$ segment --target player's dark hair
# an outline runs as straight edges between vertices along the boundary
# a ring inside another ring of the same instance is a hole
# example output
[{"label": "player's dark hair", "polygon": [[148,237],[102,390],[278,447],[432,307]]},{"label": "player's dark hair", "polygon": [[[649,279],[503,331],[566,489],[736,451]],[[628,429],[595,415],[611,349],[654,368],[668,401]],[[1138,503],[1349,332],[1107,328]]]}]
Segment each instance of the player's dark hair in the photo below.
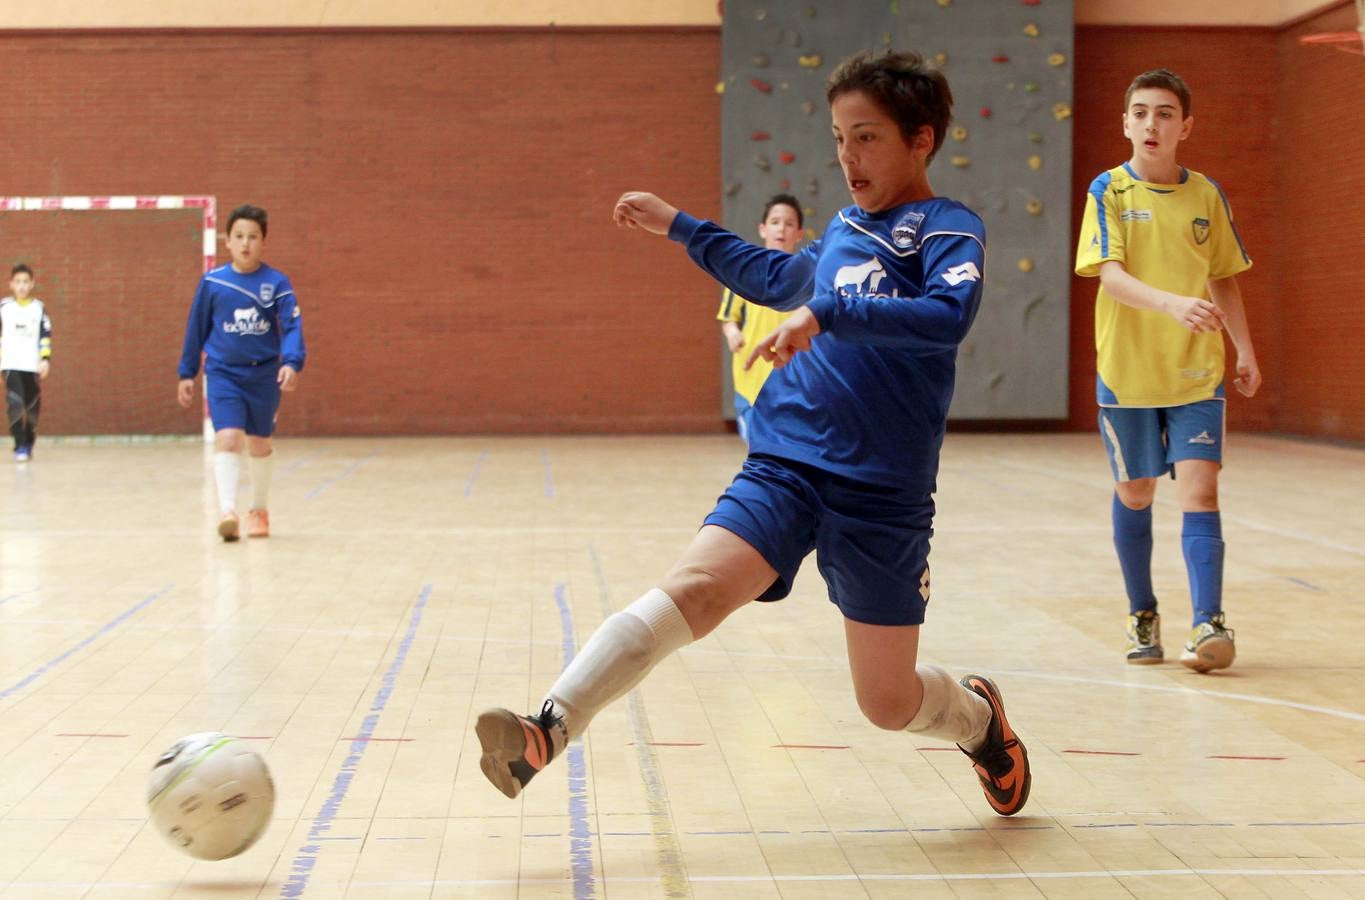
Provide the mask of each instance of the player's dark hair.
[{"label": "player's dark hair", "polygon": [[953,97],[946,77],[914,52],[864,50],[841,62],[833,71],[827,80],[827,100],[831,103],[842,94],[862,91],[897,123],[905,140],[909,143],[923,125],[931,125],[934,133],[934,143],[925,163],[931,161],[943,144],[951,117]]},{"label": "player's dark hair", "polygon": [[1142,73],[1136,77],[1126,91],[1123,111],[1128,111],[1132,96],[1137,90],[1145,88],[1155,88],[1167,90],[1175,94],[1180,101],[1182,112],[1181,119],[1188,118],[1191,114],[1191,93],[1185,81],[1178,75],[1164,68],[1159,68]]},{"label": "player's dark hair", "polygon": [[791,207],[796,213],[798,221],[798,227],[804,228],[804,213],[796,198],[790,194],[780,193],[771,197],[764,206],[760,222],[765,222],[772,208],[777,205],[785,205]]},{"label": "player's dark hair", "polygon": [[11,272],[11,278],[19,274],[28,274],[32,278],[35,276],[31,267],[24,263],[20,263],[13,266]]},{"label": "player's dark hair", "polygon": [[227,231],[230,235],[234,223],[241,218],[253,221],[259,225],[263,238],[267,235],[268,223],[268,217],[265,209],[251,205],[241,205],[230,213],[227,224]]}]

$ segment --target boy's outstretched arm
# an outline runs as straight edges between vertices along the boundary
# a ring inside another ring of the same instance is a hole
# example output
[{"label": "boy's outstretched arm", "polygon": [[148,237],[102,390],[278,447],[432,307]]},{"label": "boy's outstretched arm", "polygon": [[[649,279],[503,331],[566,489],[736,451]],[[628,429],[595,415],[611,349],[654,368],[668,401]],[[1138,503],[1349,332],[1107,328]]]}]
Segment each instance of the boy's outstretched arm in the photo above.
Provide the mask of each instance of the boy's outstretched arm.
[{"label": "boy's outstretched arm", "polygon": [[1242,296],[1235,275],[1224,278],[1211,280],[1209,284],[1210,296],[1225,316],[1225,327],[1237,353],[1233,385],[1240,393],[1249,398],[1255,395],[1263,380],[1256,358]]},{"label": "boy's outstretched arm", "polygon": [[1106,292],[1122,303],[1135,308],[1158,311],[1169,315],[1183,326],[1196,333],[1222,330],[1225,323],[1225,312],[1210,300],[1179,295],[1150,286],[1128,273],[1125,266],[1119,262],[1110,260],[1101,263],[1099,276]]},{"label": "boy's outstretched arm", "polygon": [[618,226],[644,229],[656,234],[667,234],[669,238],[685,245],[689,256],[698,266],[737,294],[754,303],[783,311],[795,309],[811,299],[814,287],[815,262],[818,257],[820,241],[815,241],[796,254],[759,247],[710,222],[698,220],[650,193],[628,192],[617,201],[612,217]]}]

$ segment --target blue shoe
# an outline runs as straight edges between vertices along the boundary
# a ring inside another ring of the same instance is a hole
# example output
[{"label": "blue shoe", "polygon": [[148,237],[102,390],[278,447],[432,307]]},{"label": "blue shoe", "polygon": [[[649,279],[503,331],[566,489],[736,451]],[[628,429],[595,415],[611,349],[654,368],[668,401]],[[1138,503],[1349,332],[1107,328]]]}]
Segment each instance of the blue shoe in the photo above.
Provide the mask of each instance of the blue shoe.
[{"label": "blue shoe", "polygon": [[14,455],[16,463],[28,462],[31,458],[31,451],[27,448],[20,448],[15,451]]}]

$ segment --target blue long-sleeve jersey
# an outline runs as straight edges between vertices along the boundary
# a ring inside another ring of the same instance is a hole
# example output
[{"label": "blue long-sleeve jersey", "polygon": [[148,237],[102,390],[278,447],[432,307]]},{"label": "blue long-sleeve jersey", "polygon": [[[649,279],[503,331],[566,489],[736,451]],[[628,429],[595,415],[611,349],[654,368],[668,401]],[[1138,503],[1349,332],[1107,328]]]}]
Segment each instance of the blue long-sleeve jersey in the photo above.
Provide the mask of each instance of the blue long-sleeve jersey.
[{"label": "blue long-sleeve jersey", "polygon": [[306,356],[299,305],[290,281],[283,273],[266,264],[249,273],[239,273],[229,264],[211,270],[202,277],[189,314],[178,372],[181,379],[192,378],[198,373],[201,352],[205,354],[207,370],[223,367],[235,369],[259,368],[273,373],[283,364],[302,372]]},{"label": "blue long-sleeve jersey", "polygon": [[671,226],[668,237],[685,244],[690,257],[713,277],[754,303],[786,310],[807,304],[821,327],[810,349],[771,375],[758,396],[750,426],[750,451],[798,461],[864,482],[929,493],[935,490],[939,455],[954,385],[957,348],[968,332],[979,306],[984,268],[984,227],[979,217],[957,201],[935,197],[870,214],[853,205],[837,213],[821,239],[794,255],[757,247],[707,221],[679,212]]}]

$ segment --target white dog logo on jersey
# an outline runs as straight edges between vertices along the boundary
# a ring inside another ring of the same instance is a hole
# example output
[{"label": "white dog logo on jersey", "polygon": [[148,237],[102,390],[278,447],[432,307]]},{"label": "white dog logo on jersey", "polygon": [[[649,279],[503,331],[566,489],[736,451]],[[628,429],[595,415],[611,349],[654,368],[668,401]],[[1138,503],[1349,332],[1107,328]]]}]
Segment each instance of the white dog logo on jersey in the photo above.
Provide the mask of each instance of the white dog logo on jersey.
[{"label": "white dog logo on jersey", "polygon": [[268,318],[261,318],[258,308],[254,307],[235,309],[233,322],[223,322],[223,330],[228,333],[234,333],[240,335],[263,335],[269,332],[271,324]]},{"label": "white dog logo on jersey", "polygon": [[[834,286],[837,292],[843,296],[866,294],[875,295],[880,282],[888,275],[879,258],[873,257],[863,264],[844,266],[838,269],[834,278]],[[868,283],[866,293],[862,289],[864,282]]]}]

